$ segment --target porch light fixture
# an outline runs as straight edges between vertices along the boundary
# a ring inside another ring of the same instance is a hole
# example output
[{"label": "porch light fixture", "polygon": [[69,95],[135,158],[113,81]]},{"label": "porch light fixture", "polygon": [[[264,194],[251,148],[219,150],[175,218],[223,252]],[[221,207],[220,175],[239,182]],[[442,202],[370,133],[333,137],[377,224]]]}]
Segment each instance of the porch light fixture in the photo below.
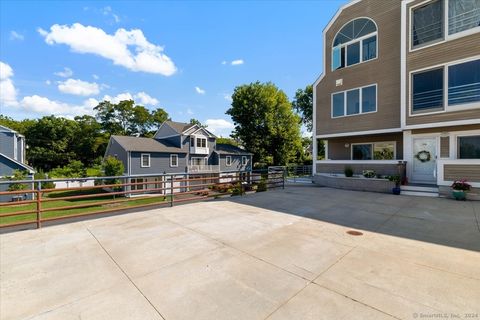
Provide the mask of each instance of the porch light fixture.
[{"label": "porch light fixture", "polygon": [[349,143],[345,143],[344,147],[345,145],[345,148],[349,148],[350,146],[350,144]]}]

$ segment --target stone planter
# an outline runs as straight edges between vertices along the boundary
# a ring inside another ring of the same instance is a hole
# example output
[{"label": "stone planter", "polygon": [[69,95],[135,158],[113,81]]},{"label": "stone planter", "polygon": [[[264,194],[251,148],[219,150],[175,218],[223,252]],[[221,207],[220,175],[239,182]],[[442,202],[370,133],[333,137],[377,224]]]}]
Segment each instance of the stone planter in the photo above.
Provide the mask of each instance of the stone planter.
[{"label": "stone planter", "polygon": [[358,176],[350,177],[345,177],[345,175],[320,174],[316,174],[313,178],[313,182],[318,185],[327,187],[351,190],[366,191],[386,193],[392,193],[392,189],[395,187],[395,183],[386,179],[371,178],[357,177]]}]

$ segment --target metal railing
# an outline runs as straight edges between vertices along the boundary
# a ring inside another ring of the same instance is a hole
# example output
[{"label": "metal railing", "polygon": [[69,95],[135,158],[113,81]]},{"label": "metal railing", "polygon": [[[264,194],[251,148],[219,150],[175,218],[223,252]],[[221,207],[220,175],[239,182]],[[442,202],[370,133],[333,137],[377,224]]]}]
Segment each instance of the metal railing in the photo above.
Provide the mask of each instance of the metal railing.
[{"label": "metal railing", "polygon": [[188,165],[187,167],[187,171],[190,173],[198,173],[215,172],[219,172],[220,170],[220,166],[218,165]]},{"label": "metal railing", "polygon": [[[115,212],[127,209],[140,208],[154,206],[172,206],[176,203],[202,200],[233,195],[243,195],[249,191],[266,191],[274,188],[285,187],[285,172],[267,173],[243,172],[232,172],[214,177],[208,175],[192,178],[187,174],[150,175],[134,176],[96,177],[77,179],[58,179],[11,181],[0,181],[0,186],[8,184],[23,184],[27,186],[28,190],[4,191],[0,192],[0,197],[13,197],[21,195],[27,200],[0,202],[0,228],[12,227],[26,225],[35,225],[38,229],[46,222]],[[95,180],[95,186],[64,188],[42,188],[42,184],[59,181],[77,181],[79,180]]]}]

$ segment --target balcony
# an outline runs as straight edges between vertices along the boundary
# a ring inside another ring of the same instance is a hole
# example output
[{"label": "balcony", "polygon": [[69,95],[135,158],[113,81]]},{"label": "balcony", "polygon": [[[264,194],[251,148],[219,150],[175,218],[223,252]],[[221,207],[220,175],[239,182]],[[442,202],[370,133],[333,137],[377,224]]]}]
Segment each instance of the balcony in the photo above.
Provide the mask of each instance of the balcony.
[{"label": "balcony", "polygon": [[208,155],[209,153],[209,148],[207,147],[201,147],[193,146],[195,147],[190,147],[190,154],[201,154]]},{"label": "balcony", "polygon": [[220,170],[219,165],[205,165],[202,164],[198,165],[190,165],[187,167],[188,171],[188,173],[200,173],[219,172]]}]

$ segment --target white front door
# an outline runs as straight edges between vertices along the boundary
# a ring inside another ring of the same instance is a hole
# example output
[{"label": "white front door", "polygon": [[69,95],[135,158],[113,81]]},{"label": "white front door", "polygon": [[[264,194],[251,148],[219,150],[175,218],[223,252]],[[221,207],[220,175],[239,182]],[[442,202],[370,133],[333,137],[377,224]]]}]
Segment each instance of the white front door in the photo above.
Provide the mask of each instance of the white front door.
[{"label": "white front door", "polygon": [[425,183],[436,183],[436,166],[437,150],[436,152],[437,138],[413,138],[413,159],[412,178],[412,182]]}]

